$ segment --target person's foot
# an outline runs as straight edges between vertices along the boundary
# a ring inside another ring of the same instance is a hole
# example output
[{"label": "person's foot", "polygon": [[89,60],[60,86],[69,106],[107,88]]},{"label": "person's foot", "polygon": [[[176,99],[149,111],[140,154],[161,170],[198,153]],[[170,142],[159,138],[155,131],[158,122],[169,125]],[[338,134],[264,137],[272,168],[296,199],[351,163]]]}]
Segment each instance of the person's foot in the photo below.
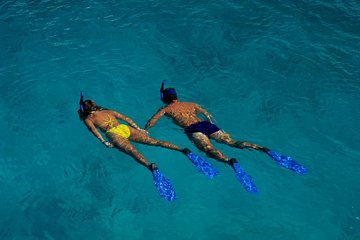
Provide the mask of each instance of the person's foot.
[{"label": "person's foot", "polygon": [[267,152],[271,150],[266,147],[261,147],[260,151]]},{"label": "person's foot", "polygon": [[148,165],[147,168],[152,172],[156,170],[157,169],[158,169],[157,165],[154,163],[152,163]]},{"label": "person's foot", "polygon": [[192,152],[191,151],[191,150],[187,148],[185,148],[180,151],[186,155],[187,155]]},{"label": "person's foot", "polygon": [[239,162],[234,158],[232,158],[227,162],[234,170],[234,164]]},{"label": "person's foot", "polygon": [[241,149],[245,149],[244,148],[251,151],[253,150],[257,150],[264,151],[264,147],[262,147],[256,144],[254,144],[247,142],[237,141],[239,142],[236,142],[237,147]]},{"label": "person's foot", "polygon": [[242,141],[237,141],[235,144],[236,147],[242,149],[244,149],[244,146]]}]

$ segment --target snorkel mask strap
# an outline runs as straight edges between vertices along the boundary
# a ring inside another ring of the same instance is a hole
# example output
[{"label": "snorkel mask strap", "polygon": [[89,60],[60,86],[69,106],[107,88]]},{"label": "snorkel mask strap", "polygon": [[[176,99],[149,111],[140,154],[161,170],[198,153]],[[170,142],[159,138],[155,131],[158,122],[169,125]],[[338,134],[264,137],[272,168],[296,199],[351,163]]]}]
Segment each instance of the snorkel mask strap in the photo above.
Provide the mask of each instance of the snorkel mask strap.
[{"label": "snorkel mask strap", "polygon": [[84,99],[83,92],[84,91],[80,91],[80,99],[79,106],[80,104],[79,109],[80,111],[84,112],[84,104],[83,97]]},{"label": "snorkel mask strap", "polygon": [[164,85],[166,81],[167,80],[163,80],[161,85],[160,92],[160,96],[162,101],[164,97],[163,93],[164,89]]}]

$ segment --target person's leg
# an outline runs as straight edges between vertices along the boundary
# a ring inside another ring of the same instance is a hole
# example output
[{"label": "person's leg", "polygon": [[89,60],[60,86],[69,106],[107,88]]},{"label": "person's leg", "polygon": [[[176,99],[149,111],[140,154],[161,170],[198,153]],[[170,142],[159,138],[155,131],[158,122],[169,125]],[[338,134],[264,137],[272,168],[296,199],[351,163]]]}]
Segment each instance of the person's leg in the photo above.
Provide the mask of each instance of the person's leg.
[{"label": "person's leg", "polygon": [[130,141],[133,141],[139,143],[145,144],[147,145],[158,146],[182,152],[184,152],[184,149],[181,148],[176,145],[169,142],[164,141],[155,139],[149,136],[144,132],[139,130],[133,129],[131,129],[131,134],[129,138]]},{"label": "person's leg", "polygon": [[191,141],[193,141],[196,147],[200,150],[206,153],[207,156],[213,158],[222,162],[228,162],[229,160],[229,158],[225,157],[220,151],[215,149],[210,141],[210,140],[205,134],[198,132],[194,133],[188,134],[188,138],[189,137]]},{"label": "person's leg", "polygon": [[264,147],[259,146],[259,145],[243,141],[236,141],[231,138],[229,134],[221,130],[218,131],[210,135],[210,139],[211,138],[217,141],[217,142],[226,144],[232,147],[243,149],[244,148],[251,150],[251,149],[260,150],[264,150]]},{"label": "person's leg", "polygon": [[108,137],[112,144],[119,150],[129,155],[139,163],[148,168],[149,168],[150,165],[149,162],[145,159],[143,155],[136,150],[128,140],[115,134],[111,134],[111,133],[106,137]]}]

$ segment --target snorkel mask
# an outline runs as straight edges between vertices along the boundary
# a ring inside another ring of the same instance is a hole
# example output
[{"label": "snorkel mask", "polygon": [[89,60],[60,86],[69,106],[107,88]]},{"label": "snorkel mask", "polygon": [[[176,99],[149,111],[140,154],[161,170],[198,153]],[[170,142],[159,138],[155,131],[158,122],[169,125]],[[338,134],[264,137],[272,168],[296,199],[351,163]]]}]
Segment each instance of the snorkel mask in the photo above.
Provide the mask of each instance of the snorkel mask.
[{"label": "snorkel mask", "polygon": [[89,99],[84,101],[84,97],[83,92],[82,90],[80,93],[79,109],[78,112],[81,113],[89,112],[91,111],[102,110],[103,108],[96,105],[96,103],[92,100]]},{"label": "snorkel mask", "polygon": [[95,111],[102,110],[105,109],[101,107],[96,105],[96,103],[92,100],[89,99],[84,101],[84,98],[83,91],[80,92],[80,97],[78,113],[79,115],[81,120],[83,120],[88,116],[94,112]]},{"label": "snorkel mask", "polygon": [[162,84],[161,85],[160,91],[160,95],[162,102],[166,104],[170,104],[173,100],[177,100],[177,96],[176,92],[174,88],[168,88],[164,89],[164,85],[166,81],[167,80],[163,80]]}]

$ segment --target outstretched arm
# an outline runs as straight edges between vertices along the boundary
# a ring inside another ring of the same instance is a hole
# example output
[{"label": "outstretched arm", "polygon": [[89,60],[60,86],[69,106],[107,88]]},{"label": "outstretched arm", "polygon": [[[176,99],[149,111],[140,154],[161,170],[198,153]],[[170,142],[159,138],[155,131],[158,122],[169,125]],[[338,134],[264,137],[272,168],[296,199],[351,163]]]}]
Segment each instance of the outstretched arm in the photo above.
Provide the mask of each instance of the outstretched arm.
[{"label": "outstretched arm", "polygon": [[147,130],[153,126],[156,122],[157,121],[165,114],[165,110],[166,109],[162,108],[158,110],[158,112],[153,115],[150,120],[149,119],[145,127],[145,130]]},{"label": "outstretched arm", "polygon": [[204,115],[209,122],[213,123],[214,121],[211,115],[204,109],[197,104],[195,106],[196,111]]},{"label": "outstretched arm", "polygon": [[91,120],[86,119],[84,122],[90,132],[96,137],[105,145],[108,147],[112,147],[112,144],[104,140],[103,136],[101,134],[97,129],[96,127]]},{"label": "outstretched arm", "polygon": [[127,123],[132,127],[139,130],[142,130],[132,119],[124,115],[114,111],[113,112],[116,118],[120,119]]}]

